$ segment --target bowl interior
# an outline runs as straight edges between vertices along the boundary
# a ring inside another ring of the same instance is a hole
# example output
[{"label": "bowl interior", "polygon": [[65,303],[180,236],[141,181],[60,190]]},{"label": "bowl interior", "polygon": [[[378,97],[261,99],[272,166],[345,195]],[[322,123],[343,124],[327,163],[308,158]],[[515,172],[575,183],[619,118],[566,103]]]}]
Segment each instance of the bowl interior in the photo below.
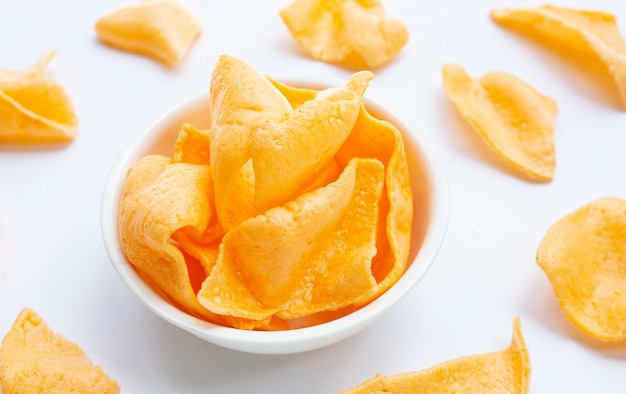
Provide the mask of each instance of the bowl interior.
[{"label": "bowl interior", "polygon": [[[414,215],[410,253],[407,270],[397,283],[377,299],[362,308],[333,320],[310,326],[277,332],[249,331],[215,325],[192,316],[173,306],[156,291],[143,281],[122,253],[118,229],[119,202],[127,171],[136,162],[148,154],[162,154],[171,157],[177,136],[183,123],[189,123],[200,129],[210,128],[209,100],[208,91],[196,95],[175,107],[156,121],[153,125],[135,136],[121,153],[109,175],[104,191],[102,205],[102,229],[105,246],[111,261],[118,274],[133,293],[152,311],[167,321],[197,336],[215,344],[236,350],[254,353],[277,354],[301,352],[329,345],[353,334],[366,327],[388,307],[408,293],[424,275],[433,262],[445,236],[448,214],[448,193],[445,177],[437,158],[425,136],[391,111],[381,101],[366,93],[365,102],[368,111],[377,117],[391,122],[400,130],[404,139],[414,200]],[[281,81],[293,86],[319,89],[328,86],[341,86],[336,84],[303,84],[297,81]]]}]

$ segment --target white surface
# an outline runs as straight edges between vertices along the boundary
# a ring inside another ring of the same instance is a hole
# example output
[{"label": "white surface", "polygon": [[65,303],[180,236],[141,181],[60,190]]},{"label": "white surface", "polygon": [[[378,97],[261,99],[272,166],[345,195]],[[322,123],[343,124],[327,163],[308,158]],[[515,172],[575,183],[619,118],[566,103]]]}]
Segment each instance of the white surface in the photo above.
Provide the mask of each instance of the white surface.
[{"label": "white surface", "polygon": [[[448,235],[437,260],[422,282],[405,298],[368,329],[340,343],[315,351],[290,356],[255,356],[213,346],[160,319],[140,303],[118,278],[106,255],[100,232],[100,199],[106,176],[116,156],[133,135],[182,98],[208,88],[210,71],[219,53],[236,55],[269,75],[297,72],[347,79],[350,71],[304,58],[276,13],[289,1],[187,1],[202,21],[204,32],[180,67],[172,71],[151,60],[100,46],[93,31],[94,20],[123,2],[0,0],[0,69],[23,69],[36,61],[42,53],[54,48],[59,52],[48,67],[49,75],[62,84],[72,97],[81,123],[80,134],[70,146],[53,150],[0,148],[0,331],[7,332],[21,307],[33,307],[54,329],[76,342],[129,393],[272,392],[328,393],[351,387],[379,372],[387,374],[422,369],[456,357],[504,349],[509,345],[513,317],[519,315],[533,365],[531,393],[625,393],[626,344],[602,344],[579,333],[561,313],[546,277],[534,262],[536,246],[552,222],[591,200],[608,195],[626,197],[626,113],[618,110],[617,93],[607,79],[489,21],[489,8],[535,3],[527,1],[385,1],[386,13],[404,20],[410,31],[410,41],[396,61],[377,71],[369,90],[382,97],[428,134],[443,159],[450,183],[452,207]],[[550,184],[531,184],[507,172],[458,116],[441,89],[441,64],[457,62],[475,77],[494,70],[510,71],[559,103],[560,113],[556,124],[557,172]],[[595,0],[585,6],[612,11],[626,24],[626,3]],[[562,4],[584,6],[585,2],[558,1]]]},{"label": "white surface", "polygon": [[[123,150],[108,176],[102,199],[102,234],[107,253],[120,277],[145,305],[167,321],[207,341],[232,349],[259,354],[290,354],[321,348],[335,343],[364,329],[405,296],[419,283],[433,263],[445,237],[449,215],[449,192],[441,161],[424,133],[407,123],[381,102],[366,93],[364,102],[369,111],[379,117],[394,124],[403,135],[405,149],[413,194],[413,207],[414,217],[407,269],[399,280],[388,290],[374,301],[354,312],[332,321],[307,327],[280,331],[243,330],[211,324],[186,313],[167,302],[162,295],[152,289],[137,273],[130,262],[125,258],[120,239],[118,223],[120,200],[129,169],[139,160],[149,154],[162,154],[171,156],[174,144],[184,122],[188,122],[200,129],[211,127],[211,120],[208,111],[211,93],[202,92],[175,106],[148,128],[139,132]],[[308,76],[306,80],[280,81],[290,86],[321,89],[342,86],[345,81],[328,81]]]}]

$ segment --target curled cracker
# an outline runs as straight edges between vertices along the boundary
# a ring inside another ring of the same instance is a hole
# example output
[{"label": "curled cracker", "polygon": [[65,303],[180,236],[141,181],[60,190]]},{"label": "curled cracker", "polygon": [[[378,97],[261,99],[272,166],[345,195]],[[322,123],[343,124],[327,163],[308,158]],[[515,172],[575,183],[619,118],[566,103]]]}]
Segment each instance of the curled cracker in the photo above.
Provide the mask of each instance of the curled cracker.
[{"label": "curled cracker", "polygon": [[[385,185],[379,204],[379,223],[376,247],[377,252],[372,261],[372,272],[378,283],[378,290],[372,299],[381,294],[394,284],[402,275],[406,269],[410,247],[410,240],[412,236],[413,204],[413,195],[410,185],[407,159],[403,139],[399,130],[391,123],[378,119],[370,114],[362,103],[352,130],[327,169],[321,175],[319,179],[332,179],[334,175],[332,167],[344,168],[350,160],[357,157],[378,159],[385,167]],[[305,102],[316,97],[320,91],[316,90],[290,87],[279,82],[271,80],[274,85],[282,92],[289,101],[293,108],[297,108]],[[361,86],[364,82],[357,82],[356,86]]]},{"label": "curled cracker", "polygon": [[326,310],[336,310],[369,297],[376,291],[376,283],[371,273],[371,259],[376,252],[375,241],[378,213],[377,203],[382,190],[383,170],[381,163],[371,159],[355,159],[335,182],[304,195],[282,207],[273,208],[264,214],[248,219],[225,235],[216,266],[203,284],[198,297],[203,306],[216,313],[252,320],[264,320],[274,315],[281,318],[295,318]]},{"label": "curled cracker", "polygon": [[509,8],[492,10],[490,14],[493,20],[502,25],[525,32],[532,32],[566,47],[587,55],[595,56],[600,59],[615,82],[622,101],[622,106],[626,111],[626,45],[619,29],[614,15],[603,11],[582,10],[546,5],[524,8]]},{"label": "curled cracker", "polygon": [[174,153],[172,158],[173,162],[180,162],[192,164],[197,164],[210,165],[210,132],[208,131],[196,129],[193,125],[187,123],[184,124],[176,140],[174,148]]},{"label": "curled cracker", "polygon": [[362,102],[363,94],[373,74],[367,71],[354,73],[344,88],[333,88],[321,91],[311,100],[307,101],[288,113],[272,127],[256,128],[250,136],[250,147],[255,176],[255,204],[257,213],[289,201],[304,186],[325,166],[330,162],[350,133],[357,118]]},{"label": "curled cracker", "polygon": [[94,393],[113,394],[121,392],[119,384],[105,373],[100,366],[94,365],[82,349],[76,344],[70,341],[60,334],[53,332],[42,318],[32,309],[24,308],[17,317],[11,329],[4,337],[0,349],[0,387],[5,394],[52,392],[61,393]]},{"label": "curled cracker", "polygon": [[408,41],[408,32],[403,22],[387,17],[381,2],[377,0],[371,0],[366,2],[353,0],[295,0],[280,12],[280,16],[296,40],[313,58],[323,61],[342,65],[353,68],[364,68],[373,69],[386,63],[396,56]]},{"label": "curled cracker", "polygon": [[492,72],[473,80],[461,66],[446,63],[443,68],[443,78],[445,92],[468,123],[475,129],[490,148],[505,162],[527,178],[541,182],[548,182],[552,180],[556,164],[553,136],[554,123],[558,110],[556,103],[548,97],[541,94],[525,82],[510,74],[502,72]]},{"label": "curled cracker", "polygon": [[[255,128],[271,128],[291,110],[291,106],[283,95],[272,85],[268,79],[242,60],[228,55],[221,55],[214,68],[211,79],[211,126],[210,159],[215,188],[215,197],[218,217],[223,228],[227,231],[254,214],[254,179],[250,148],[250,136]],[[238,198],[242,203],[233,204],[233,198]],[[245,195],[249,200],[242,201]]]},{"label": "curled cracker", "polygon": [[170,239],[176,231],[185,228],[193,228],[195,234],[202,234],[207,227],[212,216],[209,199],[211,183],[209,166],[180,163],[172,163],[171,159],[158,155],[148,155],[138,162],[130,169],[122,192],[119,221],[120,235],[123,252],[131,263],[147,280],[165,293],[167,297],[187,311],[212,321],[222,321],[198,303],[190,277],[190,271],[198,272],[200,262],[194,267],[188,267],[193,261],[184,257],[182,250]]},{"label": "curled cracker", "polygon": [[563,217],[551,226],[541,241],[537,251],[537,263],[543,270],[552,284],[555,295],[566,317],[580,330],[594,338],[604,341],[618,341],[626,339],[626,200],[607,196],[592,202]]},{"label": "curled cracker", "polygon": [[385,181],[383,193],[379,205],[379,225],[377,239],[377,253],[372,262],[372,272],[378,283],[377,297],[393,285],[403,274],[407,265],[410,248],[410,242],[412,234],[413,213],[413,195],[410,184],[407,159],[403,139],[398,129],[391,123],[377,119],[373,116],[362,106],[352,132],[335,157],[344,165],[355,157],[375,158],[385,165]]},{"label": "curled cracker", "polygon": [[200,34],[201,30],[200,22],[190,10],[179,0],[142,0],[137,4],[125,5],[98,19],[95,24],[95,29],[100,40],[106,44],[127,51],[147,55],[157,59],[169,66],[174,66],[178,64]]},{"label": "curled cracker", "polygon": [[25,71],[0,71],[0,143],[27,143],[68,142],[74,139],[78,132],[78,119],[74,111],[71,100],[64,88],[45,75],[45,68],[56,52],[50,51],[42,56],[38,62]]},{"label": "curled cracker", "polygon": [[528,393],[530,381],[530,361],[527,348],[522,333],[519,318],[515,318],[513,326],[513,333],[511,343],[507,349],[496,352],[467,356],[457,359],[451,360],[422,371],[402,373],[390,376],[379,375],[353,388],[340,392],[340,394],[393,393],[495,393]]}]

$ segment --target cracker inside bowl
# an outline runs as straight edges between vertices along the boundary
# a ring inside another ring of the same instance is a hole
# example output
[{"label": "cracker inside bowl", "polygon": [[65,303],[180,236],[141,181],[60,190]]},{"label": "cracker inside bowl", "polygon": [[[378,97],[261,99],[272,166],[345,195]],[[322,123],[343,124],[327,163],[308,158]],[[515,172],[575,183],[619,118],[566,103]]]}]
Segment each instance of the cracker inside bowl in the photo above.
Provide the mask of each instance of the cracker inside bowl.
[{"label": "cracker inside bowl", "polygon": [[[110,257],[121,278],[148,307],[163,318],[210,342],[238,350],[260,353],[289,353],[309,350],[330,344],[346,337],[365,327],[383,311],[402,297],[419,281],[433,261],[443,240],[447,221],[448,200],[444,177],[432,150],[423,137],[377,100],[368,95],[363,98],[367,112],[394,125],[399,131],[405,146],[406,160],[413,197],[412,204],[413,216],[410,241],[407,250],[406,269],[402,268],[398,279],[379,292],[374,288],[371,299],[358,301],[323,310],[316,310],[304,316],[289,315],[294,309],[285,308],[269,315],[268,325],[261,330],[244,330],[240,323],[246,319],[255,321],[254,309],[248,305],[228,315],[229,309],[222,310],[211,307],[210,313],[218,315],[219,319],[214,319],[187,307],[181,308],[181,303],[161,288],[155,280],[146,281],[124,253],[119,226],[120,204],[128,170],[145,156],[156,154],[171,157],[183,123],[190,123],[200,130],[214,127],[207,110],[215,100],[209,92],[197,95],[172,110],[130,143],[118,160],[109,177],[103,199],[102,222],[105,244]],[[305,98],[308,92],[342,84],[311,81],[307,79],[282,81],[274,86],[297,86],[298,97]],[[273,221],[273,215],[284,216],[279,206],[251,218],[255,220],[264,214],[263,220]],[[298,199],[287,203],[292,212],[301,213],[297,203]],[[239,328],[228,327],[235,320]],[[227,270],[216,264],[212,269]],[[376,281],[383,284],[385,274]],[[310,193],[321,194],[319,187]],[[196,285],[193,291],[202,291]],[[326,276],[327,272],[323,271],[319,275]],[[332,91],[324,94],[336,94]],[[214,284],[208,290],[213,290]]]}]

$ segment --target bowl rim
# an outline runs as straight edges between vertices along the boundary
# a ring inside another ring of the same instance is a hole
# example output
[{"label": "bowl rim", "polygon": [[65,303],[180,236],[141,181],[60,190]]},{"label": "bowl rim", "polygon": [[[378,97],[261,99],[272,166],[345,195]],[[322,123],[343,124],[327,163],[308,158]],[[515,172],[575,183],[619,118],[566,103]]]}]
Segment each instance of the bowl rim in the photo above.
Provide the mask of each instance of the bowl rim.
[{"label": "bowl rim", "polygon": [[[222,326],[205,321],[190,315],[167,302],[144,282],[124,256],[118,234],[119,199],[129,166],[136,162],[133,155],[145,139],[157,136],[165,132],[165,125],[173,122],[181,112],[195,107],[208,100],[209,90],[195,93],[172,107],[133,136],[120,151],[106,179],[101,201],[101,230],[106,252],[115,270],[124,283],[145,306],[161,318],[207,341],[220,346],[249,353],[268,354],[284,354],[308,351],[335,343],[365,328],[390,306],[406,296],[421,280],[434,262],[444,241],[448,225],[450,206],[448,182],[439,158],[428,137],[385,101],[368,91],[363,95],[367,108],[375,108],[376,114],[384,114],[385,120],[393,119],[393,123],[400,131],[407,147],[407,140],[419,156],[430,186],[430,217],[426,227],[425,236],[414,260],[397,282],[375,300],[363,307],[337,319],[312,326],[280,331],[252,331]],[[285,76],[273,79],[291,86],[321,88],[344,85],[340,81],[307,76]]]}]

